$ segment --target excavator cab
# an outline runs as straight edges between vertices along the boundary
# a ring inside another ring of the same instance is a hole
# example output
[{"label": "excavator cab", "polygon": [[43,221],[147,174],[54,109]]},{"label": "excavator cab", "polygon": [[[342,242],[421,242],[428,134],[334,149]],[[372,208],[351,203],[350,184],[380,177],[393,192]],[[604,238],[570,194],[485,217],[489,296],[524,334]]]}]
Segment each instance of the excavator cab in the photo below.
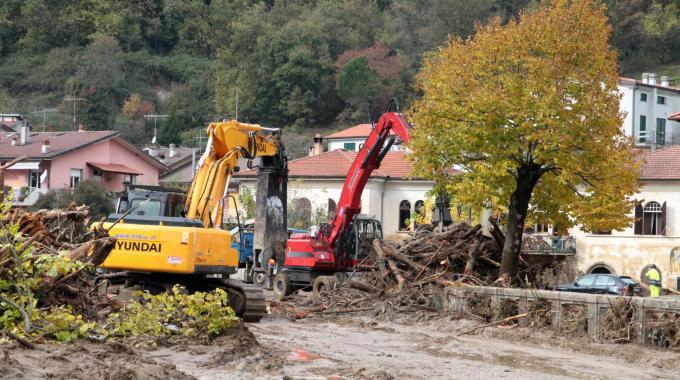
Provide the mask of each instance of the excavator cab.
[{"label": "excavator cab", "polygon": [[125,192],[119,197],[116,206],[116,214],[123,214],[131,210],[129,215],[148,216],[157,216],[182,217],[186,197],[183,190],[168,189],[156,186],[134,185],[128,185]]},{"label": "excavator cab", "polygon": [[366,215],[360,214],[354,217],[353,221],[349,225],[346,251],[350,257],[349,260],[353,263],[359,262],[367,258],[372,248],[373,240],[383,238],[381,223],[378,221]]}]

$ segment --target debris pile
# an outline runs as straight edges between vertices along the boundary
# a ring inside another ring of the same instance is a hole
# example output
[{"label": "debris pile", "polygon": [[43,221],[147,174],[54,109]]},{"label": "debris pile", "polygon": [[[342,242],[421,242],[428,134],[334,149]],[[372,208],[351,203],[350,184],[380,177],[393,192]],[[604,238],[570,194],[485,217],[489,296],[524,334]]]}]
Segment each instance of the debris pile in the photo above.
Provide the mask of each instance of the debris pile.
[{"label": "debris pile", "polygon": [[96,293],[93,266],[102,263],[114,246],[115,240],[104,231],[89,231],[87,227],[89,220],[87,207],[73,205],[65,210],[43,210],[35,212],[28,212],[21,209],[11,209],[4,203],[0,215],[0,304],[7,317],[0,324],[6,335],[13,330],[25,334],[45,329],[36,321],[38,310],[50,310],[54,308],[85,319],[97,318],[101,309],[111,306],[107,298]]}]

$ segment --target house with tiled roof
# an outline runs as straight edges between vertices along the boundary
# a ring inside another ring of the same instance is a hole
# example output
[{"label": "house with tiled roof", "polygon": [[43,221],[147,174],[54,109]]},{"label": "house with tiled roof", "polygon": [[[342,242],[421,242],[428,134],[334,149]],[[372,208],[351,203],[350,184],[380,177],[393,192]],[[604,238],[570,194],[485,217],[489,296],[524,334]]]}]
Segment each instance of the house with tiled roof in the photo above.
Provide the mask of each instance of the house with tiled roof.
[{"label": "house with tiled roof", "polygon": [[[433,188],[433,182],[411,175],[412,163],[407,160],[404,152],[389,151],[383,160],[379,169],[374,170],[367,183],[361,198],[361,212],[371,216],[381,222],[385,238],[400,238],[410,227],[410,219],[413,213],[423,207],[427,194]],[[341,149],[337,149],[289,161],[288,202],[288,210],[298,216],[305,228],[312,224],[314,215],[334,216],[346,176],[358,152]],[[234,176],[242,188],[254,190],[257,174],[255,170],[245,170]]]},{"label": "house with tiled roof", "polygon": [[655,73],[642,73],[642,80],[620,76],[618,89],[621,94],[620,109],[625,115],[623,125],[624,133],[634,138],[635,143],[640,146],[662,146],[672,144],[680,144],[680,87],[674,86],[666,75],[658,77]]},{"label": "house with tiled roof", "polygon": [[569,232],[576,237],[577,254],[581,269],[587,273],[613,273],[639,279],[646,270],[648,265],[655,264],[661,269],[664,287],[680,289],[680,145],[674,145],[655,150],[644,150],[640,176],[639,193],[634,196],[637,202],[634,208],[630,211],[635,221],[631,226],[621,231],[584,231],[575,227]]},{"label": "house with tiled roof", "polygon": [[[374,124],[366,123],[368,124],[359,124],[349,128],[324,136],[323,139],[327,145],[327,150],[330,151],[341,149],[358,152],[361,147],[368,136],[374,128]],[[391,150],[397,151],[404,148],[396,145]],[[393,135],[394,134],[391,130],[389,134]]]},{"label": "house with tiled roof", "polygon": [[26,155],[26,159],[12,166],[4,172],[4,185],[14,190],[15,206],[31,206],[41,194],[53,189],[65,189],[74,188],[82,181],[90,179],[98,181],[109,191],[114,192],[124,190],[124,182],[148,185],[157,185],[161,173],[169,170],[164,164],[120,137],[117,131],[32,132],[25,126],[18,132],[0,132],[0,164]]}]

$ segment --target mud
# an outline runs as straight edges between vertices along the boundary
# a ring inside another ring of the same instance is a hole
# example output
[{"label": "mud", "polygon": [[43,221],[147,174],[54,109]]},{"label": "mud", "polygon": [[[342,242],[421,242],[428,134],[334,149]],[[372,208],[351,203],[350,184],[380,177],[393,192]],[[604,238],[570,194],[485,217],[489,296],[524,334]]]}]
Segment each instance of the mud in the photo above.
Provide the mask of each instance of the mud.
[{"label": "mud", "polygon": [[492,378],[515,379],[525,378],[540,379],[666,379],[676,378],[680,363],[680,353],[651,349],[632,345],[596,344],[587,342],[586,338],[572,339],[558,337],[546,330],[492,327],[482,330],[476,335],[460,335],[464,331],[481,322],[457,320],[426,312],[415,319],[403,318],[399,321],[381,320],[366,316],[354,317],[333,315],[313,316],[295,321],[282,318],[269,318],[207,343],[180,339],[164,342],[166,346],[150,349],[126,343],[103,343],[83,342],[67,345],[39,345],[39,350],[26,350],[7,345],[0,347],[0,378],[25,379],[297,379],[444,379],[457,378],[480,379]]}]

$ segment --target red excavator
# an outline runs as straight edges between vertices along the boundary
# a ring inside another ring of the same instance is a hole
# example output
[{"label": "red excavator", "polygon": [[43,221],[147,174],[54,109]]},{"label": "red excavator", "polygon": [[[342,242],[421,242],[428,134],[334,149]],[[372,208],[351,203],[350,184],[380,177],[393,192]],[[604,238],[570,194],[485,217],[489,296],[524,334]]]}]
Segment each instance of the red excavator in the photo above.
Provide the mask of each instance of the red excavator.
[{"label": "red excavator", "polygon": [[312,286],[314,293],[331,288],[349,272],[353,272],[357,263],[365,258],[366,252],[375,238],[382,238],[382,230],[379,222],[367,216],[361,215],[361,196],[367,181],[374,170],[380,167],[381,162],[398,138],[403,142],[409,142],[409,126],[400,113],[390,111],[394,106],[394,100],[390,100],[385,113],[381,116],[358,153],[346,177],[335,217],[331,222],[320,227],[316,236],[305,234],[294,234],[288,239],[282,266],[277,259],[278,271],[273,282],[273,289],[278,298],[282,298],[290,294],[296,289]]}]

